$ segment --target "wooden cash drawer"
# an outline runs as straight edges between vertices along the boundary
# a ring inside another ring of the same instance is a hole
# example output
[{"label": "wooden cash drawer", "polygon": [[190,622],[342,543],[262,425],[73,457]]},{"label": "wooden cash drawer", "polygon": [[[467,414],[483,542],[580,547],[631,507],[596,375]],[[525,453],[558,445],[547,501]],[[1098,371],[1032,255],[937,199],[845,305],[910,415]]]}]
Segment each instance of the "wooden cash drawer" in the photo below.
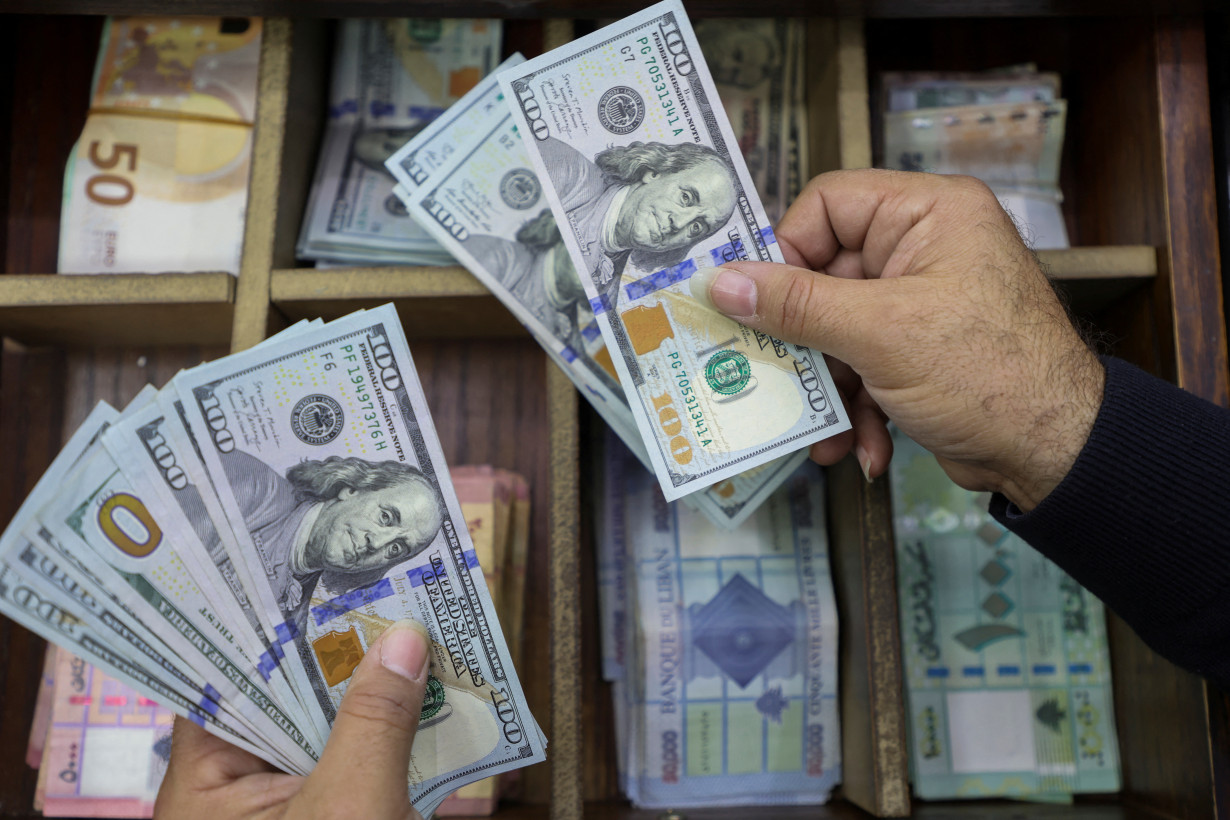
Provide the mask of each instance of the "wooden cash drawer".
[{"label": "wooden cash drawer", "polygon": [[[179,367],[246,347],[299,317],[332,317],[392,300],[399,307],[449,463],[489,461],[529,477],[535,508],[526,654],[520,671],[532,709],[551,741],[548,763],[524,771],[524,799],[501,805],[501,818],[656,818],[672,814],[633,811],[617,792],[609,692],[599,673],[596,587],[587,513],[589,456],[578,443],[596,418],[508,313],[462,268],[307,269],[297,265],[293,250],[317,154],[334,25],[314,17],[360,12],[342,0],[309,0],[293,7],[263,0],[203,0],[180,8],[231,14],[295,12],[304,18],[266,21],[242,274],[237,281],[224,274],[70,279],[44,275],[54,269],[63,159],[81,127],[101,19],[84,17],[0,17],[0,76],[16,76],[13,90],[0,89],[0,146],[13,160],[0,169],[6,204],[0,289],[0,332],[8,337],[0,364],[0,441],[9,467],[0,474],[0,505],[10,514],[96,398],[122,402],[147,381],[162,383]],[[1215,401],[1227,404],[1225,347],[1213,225],[1208,112],[1202,29],[1192,22],[1100,20],[816,21],[808,23],[812,171],[872,164],[871,79],[886,68],[979,68],[1027,59],[1064,72],[1065,95],[1088,108],[1068,126],[1063,182],[1072,249],[1041,254],[1083,315],[1111,336],[1119,353]],[[849,460],[830,471],[830,533],[839,611],[844,784],[828,807],[755,811],[754,816],[789,818],[890,816],[975,817],[1207,817],[1226,788],[1228,706],[1221,695],[1155,657],[1115,620],[1111,646],[1126,791],[1121,797],[1054,807],[996,803],[910,803],[890,501],[885,480],[868,485]],[[41,659],[41,641],[4,619],[0,622],[0,817],[29,817],[35,776],[22,761]],[[511,20],[505,48],[534,55],[573,36],[571,21]],[[477,1],[449,13],[507,13],[511,18],[576,14],[570,2],[491,5]],[[160,5],[144,0],[54,0],[57,11],[158,12]],[[757,13],[815,13],[810,5],[778,1]],[[688,810],[687,818],[743,818],[748,810]],[[406,14],[408,7],[372,1],[361,13]],[[642,5],[616,1],[592,12],[619,15]],[[697,15],[731,10],[712,0],[688,6]]]}]

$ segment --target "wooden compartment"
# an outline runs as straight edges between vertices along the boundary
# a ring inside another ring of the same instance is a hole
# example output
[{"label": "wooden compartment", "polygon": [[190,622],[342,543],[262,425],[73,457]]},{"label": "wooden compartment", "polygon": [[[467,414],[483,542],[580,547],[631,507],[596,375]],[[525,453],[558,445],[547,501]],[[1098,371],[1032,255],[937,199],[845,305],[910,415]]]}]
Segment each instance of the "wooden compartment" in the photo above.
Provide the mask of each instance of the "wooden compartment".
[{"label": "wooden compartment", "polygon": [[[524,771],[524,800],[502,805],[497,818],[656,818],[663,813],[634,811],[617,793],[609,692],[597,669],[597,607],[587,515],[588,466],[578,444],[580,426],[599,422],[579,406],[575,390],[496,300],[464,268],[359,268],[316,271],[294,259],[294,246],[317,157],[334,24],[321,19],[266,20],[244,251],[239,279],[222,274],[62,278],[45,275],[54,269],[63,162],[80,129],[101,19],[84,17],[0,17],[0,74],[14,76],[13,89],[0,88],[0,146],[12,160],[0,168],[7,206],[0,230],[6,276],[0,276],[0,334],[11,337],[0,360],[0,438],[10,466],[0,477],[0,509],[10,515],[96,398],[123,402],[148,380],[160,384],[180,366],[250,346],[288,322],[392,302],[398,306],[449,463],[487,461],[522,472],[530,480],[535,510],[526,653],[521,674],[533,711],[550,740],[547,764]],[[1191,21],[1103,18],[1091,20],[808,21],[812,171],[872,164],[869,81],[885,68],[981,68],[1028,59],[1064,72],[1065,94],[1072,102],[1063,176],[1068,226],[1076,249],[1041,254],[1085,318],[1111,337],[1117,352],[1221,404],[1227,403],[1225,336],[1220,310],[1202,29]],[[910,804],[890,500],[885,480],[868,485],[849,460],[830,471],[830,538],[840,618],[840,682],[844,784],[829,807],[756,810],[753,816],[837,818],[915,814],[925,817],[1203,817],[1212,815],[1230,757],[1230,710],[1223,697],[1153,655],[1118,622],[1112,626],[1115,690],[1126,787],[1123,797],[1054,808],[994,802]],[[0,817],[28,817],[35,778],[22,761],[43,643],[5,619],[0,621]],[[532,56],[573,36],[570,20],[510,20],[504,46]],[[264,7],[261,0],[217,0],[206,10],[242,15]],[[747,818],[749,810],[688,810],[688,818]],[[558,5],[506,7],[511,18],[561,12]],[[348,3],[317,3],[302,14],[346,14]],[[125,0],[122,11],[158,11],[156,4]],[[711,2],[690,10],[698,16],[731,10]],[[43,64],[52,43],[73,57]],[[82,0],[80,8],[111,10],[108,3]],[[381,4],[384,15],[408,11]]]},{"label": "wooden compartment", "polygon": [[[1092,331],[1101,351],[1117,355],[1225,406],[1226,350],[1216,255],[1203,32],[1194,20],[1129,17],[1085,19],[875,21],[868,24],[868,67],[873,88],[883,70],[978,70],[1027,62],[1062,74],[1062,92],[1069,105],[1060,183],[1072,249],[1038,253],[1081,321]],[[1224,696],[1152,653],[1120,619],[1108,613],[1115,705],[1125,787],[1115,806],[1107,807],[1102,798],[1079,798],[1072,812],[1083,817],[1110,811],[1129,816],[1205,817],[1215,815],[1225,784],[1214,779],[1228,757],[1224,741],[1210,740]],[[873,94],[873,121],[879,103]]]}]

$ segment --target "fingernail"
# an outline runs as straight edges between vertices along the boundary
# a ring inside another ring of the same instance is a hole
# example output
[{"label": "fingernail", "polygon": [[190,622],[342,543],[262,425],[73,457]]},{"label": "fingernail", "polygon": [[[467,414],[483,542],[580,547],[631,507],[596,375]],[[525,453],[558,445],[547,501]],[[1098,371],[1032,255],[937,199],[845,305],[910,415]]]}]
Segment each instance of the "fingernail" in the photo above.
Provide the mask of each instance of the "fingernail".
[{"label": "fingernail", "polygon": [[871,459],[869,455],[861,445],[855,447],[856,453],[856,457],[859,463],[867,483],[871,483],[873,480],[870,473],[871,467]]},{"label": "fingernail", "polygon": [[416,620],[407,619],[396,622],[385,630],[380,642],[380,655],[382,665],[387,669],[411,681],[416,682],[423,680],[426,676],[430,660],[429,645],[430,640],[426,627]]},{"label": "fingernail", "polygon": [[694,274],[690,280],[690,290],[696,300],[726,315],[740,317],[750,317],[755,314],[756,302],[756,285],[753,280],[735,271],[719,267],[704,269]]}]

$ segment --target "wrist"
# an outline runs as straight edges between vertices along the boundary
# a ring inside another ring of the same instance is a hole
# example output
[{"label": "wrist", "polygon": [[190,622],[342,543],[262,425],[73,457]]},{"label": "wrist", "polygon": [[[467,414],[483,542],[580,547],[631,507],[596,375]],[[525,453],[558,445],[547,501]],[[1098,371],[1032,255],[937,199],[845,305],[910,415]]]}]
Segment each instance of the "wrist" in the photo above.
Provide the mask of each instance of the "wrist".
[{"label": "wrist", "polygon": [[1014,450],[1016,457],[1011,465],[1000,473],[1003,479],[999,491],[1023,511],[1031,511],[1056,488],[1070,472],[1089,437],[1101,406],[1105,384],[1105,368],[1093,353],[1082,346],[1081,353],[1061,377],[1052,382],[1058,387],[1052,400],[1040,404],[1027,422]]}]

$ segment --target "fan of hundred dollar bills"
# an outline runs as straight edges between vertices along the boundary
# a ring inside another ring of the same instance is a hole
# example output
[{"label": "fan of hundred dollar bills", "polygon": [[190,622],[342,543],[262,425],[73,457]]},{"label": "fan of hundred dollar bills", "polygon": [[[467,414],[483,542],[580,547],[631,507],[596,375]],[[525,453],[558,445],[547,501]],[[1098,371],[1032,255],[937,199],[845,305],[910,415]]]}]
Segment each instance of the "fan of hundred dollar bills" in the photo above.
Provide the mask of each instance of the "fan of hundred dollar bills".
[{"label": "fan of hundred dollar bills", "polygon": [[121,412],[102,402],[67,443],[0,538],[0,611],[174,712],[291,773],[309,772],[321,753],[351,672],[385,627],[409,614],[425,622],[433,639],[431,676],[407,784],[413,802],[426,817],[458,786],[545,759],[546,740],[530,714],[469,531],[463,505],[473,493],[474,475],[454,476],[468,498],[458,501],[396,311],[388,305],[330,322],[302,322],[252,349],[182,372],[160,391],[148,386]]},{"label": "fan of hundred dollar bills", "polygon": [[[802,127],[802,28],[784,22],[756,21],[738,52],[728,49],[736,35],[726,23],[705,23],[700,32],[716,57],[716,85],[680,3],[666,1],[529,62],[515,54],[386,161],[410,216],[509,308],[643,464],[655,472],[668,499],[683,498],[724,529],[744,522],[806,457],[806,445],[850,428],[824,361],[810,350],[753,333],[691,298],[688,280],[697,270],[737,259],[783,260],[756,186],[770,193],[774,214],[784,210],[790,179],[802,173],[797,146]],[[740,134],[731,130],[722,107],[739,111]]]}]

